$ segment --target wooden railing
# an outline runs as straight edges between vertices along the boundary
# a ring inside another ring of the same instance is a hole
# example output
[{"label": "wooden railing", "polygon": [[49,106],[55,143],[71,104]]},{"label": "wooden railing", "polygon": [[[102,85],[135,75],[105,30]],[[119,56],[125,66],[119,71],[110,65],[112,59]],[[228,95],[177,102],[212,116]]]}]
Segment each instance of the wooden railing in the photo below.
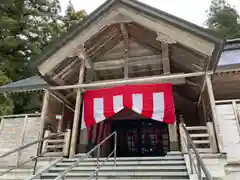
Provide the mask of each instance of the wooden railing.
[{"label": "wooden railing", "polygon": [[[200,154],[197,149],[190,136],[184,123],[181,123],[179,127],[180,127],[181,137],[181,142],[183,146],[184,144],[184,149],[185,147],[189,157],[189,158],[191,170],[191,174],[194,174],[194,169],[196,174],[197,174],[198,180],[204,180],[202,179],[210,180],[214,180],[206,166],[200,155]],[[194,162],[196,158],[196,165]],[[203,173],[206,176],[204,177],[203,178]],[[194,154],[194,158],[193,156]]]}]

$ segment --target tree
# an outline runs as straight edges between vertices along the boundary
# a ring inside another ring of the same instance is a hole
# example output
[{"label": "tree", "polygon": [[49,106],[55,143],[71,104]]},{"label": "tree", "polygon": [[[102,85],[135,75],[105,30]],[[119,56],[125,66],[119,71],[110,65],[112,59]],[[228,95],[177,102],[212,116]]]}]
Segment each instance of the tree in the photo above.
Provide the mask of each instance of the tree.
[{"label": "tree", "polygon": [[0,8],[0,47],[1,51],[0,56],[0,61],[2,69],[11,80],[15,81],[23,78],[30,74],[29,64],[32,60],[35,55],[39,54],[46,45],[50,42],[52,38],[60,34],[60,28],[57,22],[59,18],[60,7],[58,0],[34,0],[36,1],[28,0],[8,0],[1,3]]},{"label": "tree", "polygon": [[[6,94],[0,94],[0,116],[10,114],[12,114],[13,110],[13,103],[11,99],[11,97],[10,97]],[[4,73],[0,71],[0,86],[3,85],[10,83],[12,81],[5,75],[4,74]]]},{"label": "tree", "polygon": [[73,5],[71,1],[72,0],[69,0],[65,14],[65,16],[63,18],[64,25],[65,29],[65,31],[68,31],[70,28],[75,26],[87,16],[87,14],[85,10],[81,10],[77,11],[75,10]]},{"label": "tree", "polygon": [[[30,65],[35,61],[35,57],[41,54],[44,48],[54,39],[60,36],[64,32],[68,31],[72,27],[79,23],[87,14],[84,10],[77,11],[76,12],[70,0],[64,17],[59,14],[61,10],[59,0],[1,0],[0,7],[0,71],[4,74],[3,78],[9,78],[10,81],[17,81],[36,74],[30,70]],[[36,93],[21,94],[13,94],[11,97],[14,103],[14,113],[24,113],[35,110],[40,104],[39,99],[40,95]]]},{"label": "tree", "polygon": [[209,29],[214,31],[221,36],[227,38],[227,39],[236,38],[240,37],[240,30],[239,15],[236,9],[235,9],[228,4],[227,4],[225,0],[212,0],[208,13],[207,25]]},{"label": "tree", "polygon": [[[58,0],[7,0],[1,1],[0,8],[0,69],[10,80],[15,81],[31,76],[33,74],[30,68],[30,64],[34,61],[34,57],[42,52],[43,48],[49,44],[53,38],[57,37],[61,34],[62,30],[61,16],[59,15],[60,11],[60,6]],[[14,104],[14,112],[19,113],[24,112],[25,106],[31,106],[32,100],[31,102],[32,97],[28,96],[28,97],[14,95],[12,96]]]}]

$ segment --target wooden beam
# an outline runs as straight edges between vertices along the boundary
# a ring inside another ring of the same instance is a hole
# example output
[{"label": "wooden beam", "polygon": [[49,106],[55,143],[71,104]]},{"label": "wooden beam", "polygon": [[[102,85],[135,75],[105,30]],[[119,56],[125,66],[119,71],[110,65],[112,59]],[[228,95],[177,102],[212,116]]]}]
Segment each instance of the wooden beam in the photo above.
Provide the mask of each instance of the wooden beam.
[{"label": "wooden beam", "polygon": [[92,68],[92,61],[89,56],[87,52],[85,50],[83,45],[79,45],[76,50],[75,54],[73,55],[76,55],[79,59],[84,60],[86,68]]},{"label": "wooden beam", "polygon": [[120,26],[121,33],[124,39],[126,45],[127,43],[128,45],[129,38],[128,31],[126,25],[123,23],[121,23]]},{"label": "wooden beam", "polygon": [[198,84],[189,80],[186,80],[186,84],[187,84],[200,88],[202,87]]},{"label": "wooden beam", "polygon": [[128,52],[128,46],[127,44],[127,49],[125,49],[125,56],[124,69],[124,78],[127,79],[128,79],[129,73],[129,65]]},{"label": "wooden beam", "polygon": [[[161,61],[161,55],[149,55],[151,56],[146,56],[136,57],[128,58],[128,66],[140,66],[147,65],[158,64],[162,64]],[[109,60],[97,62],[93,63],[93,66],[95,70],[103,70],[112,69],[123,68],[125,64],[125,59],[117,59],[115,60]]]},{"label": "wooden beam", "polygon": [[213,123],[215,127],[216,134],[216,138],[217,140],[220,153],[223,152],[223,142],[220,130],[220,126],[217,115],[215,101],[213,90],[211,79],[209,75],[206,75],[206,86],[210,101],[210,104],[212,113]]},{"label": "wooden beam", "polygon": [[125,57],[124,62],[125,60],[124,65],[124,78],[127,79],[128,79],[129,69],[128,59],[129,43],[129,37],[127,28],[125,24],[123,23],[121,23],[120,26],[121,33],[124,38],[125,46]]},{"label": "wooden beam", "polygon": [[50,94],[49,90],[45,90],[44,95],[43,103],[42,108],[40,120],[40,121],[39,137],[38,138],[39,140],[43,138],[44,132],[44,128],[47,114],[49,105]]},{"label": "wooden beam", "polygon": [[163,41],[161,45],[162,53],[163,69],[164,74],[170,74],[170,67],[169,54],[169,50],[168,45],[167,43],[163,43]]},{"label": "wooden beam", "polygon": [[[70,157],[74,157],[76,151],[76,147],[78,134],[79,130],[78,132],[80,125],[79,127],[80,114],[81,110],[82,96],[81,89],[78,89],[77,94],[75,107],[74,116],[72,132],[70,148]],[[82,84],[84,79],[85,65],[85,60],[82,60],[82,61],[79,72],[79,77],[78,84],[80,85]]]},{"label": "wooden beam", "polygon": [[64,86],[59,86],[49,87],[50,90],[69,89],[75,89],[84,88],[89,89],[93,88],[108,87],[120,85],[129,84],[148,83],[159,83],[168,81],[169,82],[174,79],[181,79],[190,77],[194,77],[201,76],[205,75],[205,72],[197,72],[193,73],[189,73],[183,74],[185,73],[177,74],[166,75],[160,76],[156,76],[139,78],[135,78],[118,80],[114,80],[106,82],[106,81],[96,83],[84,84],[79,84]]}]

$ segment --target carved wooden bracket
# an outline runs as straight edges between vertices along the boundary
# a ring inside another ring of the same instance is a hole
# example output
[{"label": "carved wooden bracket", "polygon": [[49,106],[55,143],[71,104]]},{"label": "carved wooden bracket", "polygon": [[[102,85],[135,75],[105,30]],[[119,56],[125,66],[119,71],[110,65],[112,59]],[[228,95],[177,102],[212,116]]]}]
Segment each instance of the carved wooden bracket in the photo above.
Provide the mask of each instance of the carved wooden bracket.
[{"label": "carved wooden bracket", "polygon": [[177,43],[177,41],[171,38],[167,35],[160,32],[157,32],[157,36],[156,40],[159,41],[163,43],[169,44],[173,44]]}]

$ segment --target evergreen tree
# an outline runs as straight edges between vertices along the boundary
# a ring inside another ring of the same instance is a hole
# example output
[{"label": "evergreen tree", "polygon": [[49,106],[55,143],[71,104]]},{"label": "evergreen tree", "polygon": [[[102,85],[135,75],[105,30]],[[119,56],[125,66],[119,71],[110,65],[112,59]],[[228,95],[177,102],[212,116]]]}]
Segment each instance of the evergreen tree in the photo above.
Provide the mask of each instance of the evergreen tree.
[{"label": "evergreen tree", "polygon": [[239,15],[236,9],[235,9],[228,4],[227,4],[225,0],[212,0],[211,5],[209,9],[208,14],[207,24],[209,29],[214,31],[221,36],[227,38],[227,39],[236,38],[240,37],[240,30]]},{"label": "evergreen tree", "polygon": [[[32,64],[36,56],[41,54],[43,49],[54,39],[60,36],[62,32],[66,32],[68,29],[77,24],[86,16],[86,12],[82,10],[76,12],[70,0],[64,18],[60,14],[60,5],[59,0],[1,0],[0,7],[0,73],[1,71],[0,78],[6,78],[12,81],[18,81],[36,74],[30,70],[30,64]],[[38,93],[23,94],[25,93],[11,95],[11,97],[14,103],[14,113],[24,113],[36,111],[40,104],[39,98],[41,97]]]},{"label": "evergreen tree", "polygon": [[[6,94],[2,94],[1,92],[0,97],[0,116],[10,114],[14,113],[13,112],[13,103],[11,97],[10,97]],[[11,82],[11,80],[5,75],[4,74],[4,73],[0,71],[0,86],[3,85],[4,85]]]},{"label": "evergreen tree", "polygon": [[[1,71],[12,81],[16,81],[30,76],[33,74],[30,69],[30,65],[34,59],[35,56],[41,53],[42,49],[49,44],[52,38],[59,36],[61,32],[61,18],[59,15],[60,9],[59,0],[7,0],[1,1],[0,8],[0,63]],[[24,107],[29,105],[36,106],[31,102],[32,96],[25,97],[21,93],[21,95],[13,95],[14,109],[14,113],[19,113],[24,112]]]},{"label": "evergreen tree", "polygon": [[71,1],[72,0],[69,0],[65,14],[64,18],[63,19],[65,30],[66,31],[70,29],[70,28],[75,26],[87,16],[87,14],[85,10],[81,10],[77,11],[75,10],[73,5]]}]

